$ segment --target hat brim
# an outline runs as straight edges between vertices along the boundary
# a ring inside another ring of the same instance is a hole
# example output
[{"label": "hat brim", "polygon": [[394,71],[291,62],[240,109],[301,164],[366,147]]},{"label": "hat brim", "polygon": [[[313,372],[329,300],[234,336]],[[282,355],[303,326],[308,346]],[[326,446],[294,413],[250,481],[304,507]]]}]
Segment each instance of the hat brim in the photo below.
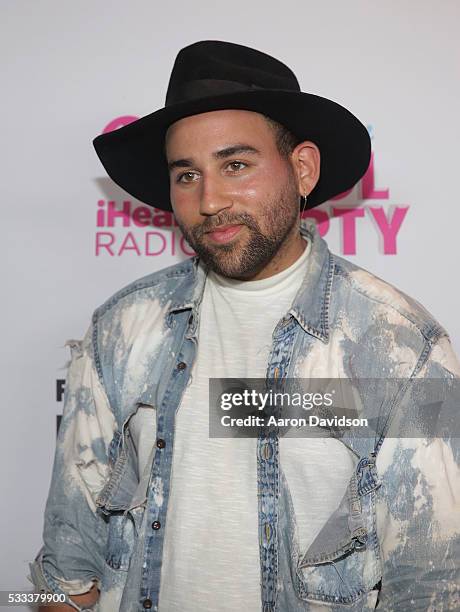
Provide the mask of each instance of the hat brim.
[{"label": "hat brim", "polygon": [[371,153],[371,143],[367,129],[350,111],[335,102],[313,94],[284,90],[249,90],[222,95],[191,100],[163,108],[111,132],[97,136],[93,141],[94,148],[107,173],[114,182],[139,201],[163,210],[173,211],[170,200],[169,174],[164,149],[165,134],[169,126],[177,120],[196,114],[217,110],[233,109],[254,111],[268,116],[284,125],[301,140],[311,140],[319,147],[321,157],[320,179],[308,197],[307,209],[316,206],[353,187],[365,173],[369,165]]}]

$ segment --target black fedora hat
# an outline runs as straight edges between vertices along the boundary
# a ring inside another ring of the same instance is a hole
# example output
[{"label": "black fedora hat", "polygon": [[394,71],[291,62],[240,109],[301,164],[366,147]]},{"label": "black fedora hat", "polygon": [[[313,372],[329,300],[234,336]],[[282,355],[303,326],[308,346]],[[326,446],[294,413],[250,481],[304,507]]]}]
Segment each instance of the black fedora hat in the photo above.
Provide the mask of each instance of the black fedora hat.
[{"label": "black fedora hat", "polygon": [[172,211],[169,192],[169,174],[164,149],[165,134],[169,125],[182,118],[214,110],[241,109],[261,113],[284,125],[301,141],[312,140],[319,148],[321,156],[320,179],[308,197],[307,208],[311,208],[354,186],[367,170],[370,160],[371,149],[369,135],[364,125],[349,111],[334,101],[309,93],[301,92],[296,76],[284,63],[262,52],[242,45],[223,41],[207,40],[198,42],[181,49],[176,58],[167,90],[165,107],[149,114],[124,127],[96,137],[93,144],[102,164],[113,181],[141,202],[165,210]]}]

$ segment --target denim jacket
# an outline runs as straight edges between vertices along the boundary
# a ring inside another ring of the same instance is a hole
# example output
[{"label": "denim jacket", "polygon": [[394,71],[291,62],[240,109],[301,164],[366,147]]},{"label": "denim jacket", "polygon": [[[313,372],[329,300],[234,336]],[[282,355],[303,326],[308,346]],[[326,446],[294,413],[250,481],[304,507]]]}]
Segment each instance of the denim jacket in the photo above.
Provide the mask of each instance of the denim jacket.
[{"label": "denim jacket", "polygon": [[[174,436],[174,419],[193,366],[197,347],[200,307],[207,270],[196,256],[130,283],[95,310],[84,340],[70,341],[71,355],[51,483],[45,513],[43,545],[29,569],[36,589],[68,595],[86,592],[96,579],[102,594],[93,609],[102,612],[158,610],[164,527],[167,518]],[[386,437],[384,427],[377,437],[341,439],[356,454],[356,467],[342,502],[307,550],[302,550],[296,537],[296,517],[280,457],[278,435],[260,436],[257,442],[257,466],[261,612],[359,611],[460,610],[460,455],[458,439],[448,434],[432,440]],[[446,332],[419,303],[367,271],[331,253],[312,222],[301,223],[301,231],[312,243],[303,281],[290,309],[274,328],[266,378],[460,378],[460,367]],[[130,419],[141,405],[156,407],[157,439],[148,481],[142,482],[137,468],[136,450],[130,435]],[[402,406],[394,398],[388,410],[397,415]]]}]

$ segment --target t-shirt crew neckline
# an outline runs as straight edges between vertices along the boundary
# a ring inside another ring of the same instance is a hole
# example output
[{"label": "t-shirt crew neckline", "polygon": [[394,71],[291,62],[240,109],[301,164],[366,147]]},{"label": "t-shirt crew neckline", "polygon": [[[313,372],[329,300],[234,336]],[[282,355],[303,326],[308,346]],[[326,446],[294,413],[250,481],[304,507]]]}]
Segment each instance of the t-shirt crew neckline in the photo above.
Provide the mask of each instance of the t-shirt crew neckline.
[{"label": "t-shirt crew neckline", "polygon": [[209,271],[208,278],[222,289],[232,291],[252,293],[258,292],[274,288],[296,276],[305,263],[307,259],[311,246],[311,242],[302,236],[303,240],[307,243],[306,247],[300,257],[296,260],[287,268],[278,273],[264,279],[251,280],[247,281],[225,277],[211,270]]}]

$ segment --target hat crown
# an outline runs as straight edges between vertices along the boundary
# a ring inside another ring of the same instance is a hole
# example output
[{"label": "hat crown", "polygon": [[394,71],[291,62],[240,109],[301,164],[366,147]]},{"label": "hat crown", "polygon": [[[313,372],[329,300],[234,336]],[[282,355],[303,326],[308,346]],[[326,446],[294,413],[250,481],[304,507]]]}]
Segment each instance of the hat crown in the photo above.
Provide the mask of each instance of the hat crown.
[{"label": "hat crown", "polygon": [[234,43],[214,40],[206,40],[192,44],[180,50],[175,61],[169,82],[166,97],[166,106],[201,97],[252,89],[279,89],[299,92],[300,88],[297,78],[290,68],[275,58],[255,49]]},{"label": "hat crown", "polygon": [[309,209],[351,188],[364,174],[369,165],[371,154],[370,138],[366,127],[344,107],[331,100],[301,91],[296,77],[292,70],[280,61],[258,50],[234,43],[212,40],[206,40],[194,43],[180,50],[176,57],[168,86],[165,106],[121,128],[97,136],[92,143],[110,178],[127,192],[142,202],[164,210],[173,211],[170,195],[170,177],[165,152],[165,136],[170,125],[186,117],[204,113],[229,109],[244,110],[265,115],[283,125],[301,141],[312,140],[321,151],[321,171],[319,180],[307,198]]}]

